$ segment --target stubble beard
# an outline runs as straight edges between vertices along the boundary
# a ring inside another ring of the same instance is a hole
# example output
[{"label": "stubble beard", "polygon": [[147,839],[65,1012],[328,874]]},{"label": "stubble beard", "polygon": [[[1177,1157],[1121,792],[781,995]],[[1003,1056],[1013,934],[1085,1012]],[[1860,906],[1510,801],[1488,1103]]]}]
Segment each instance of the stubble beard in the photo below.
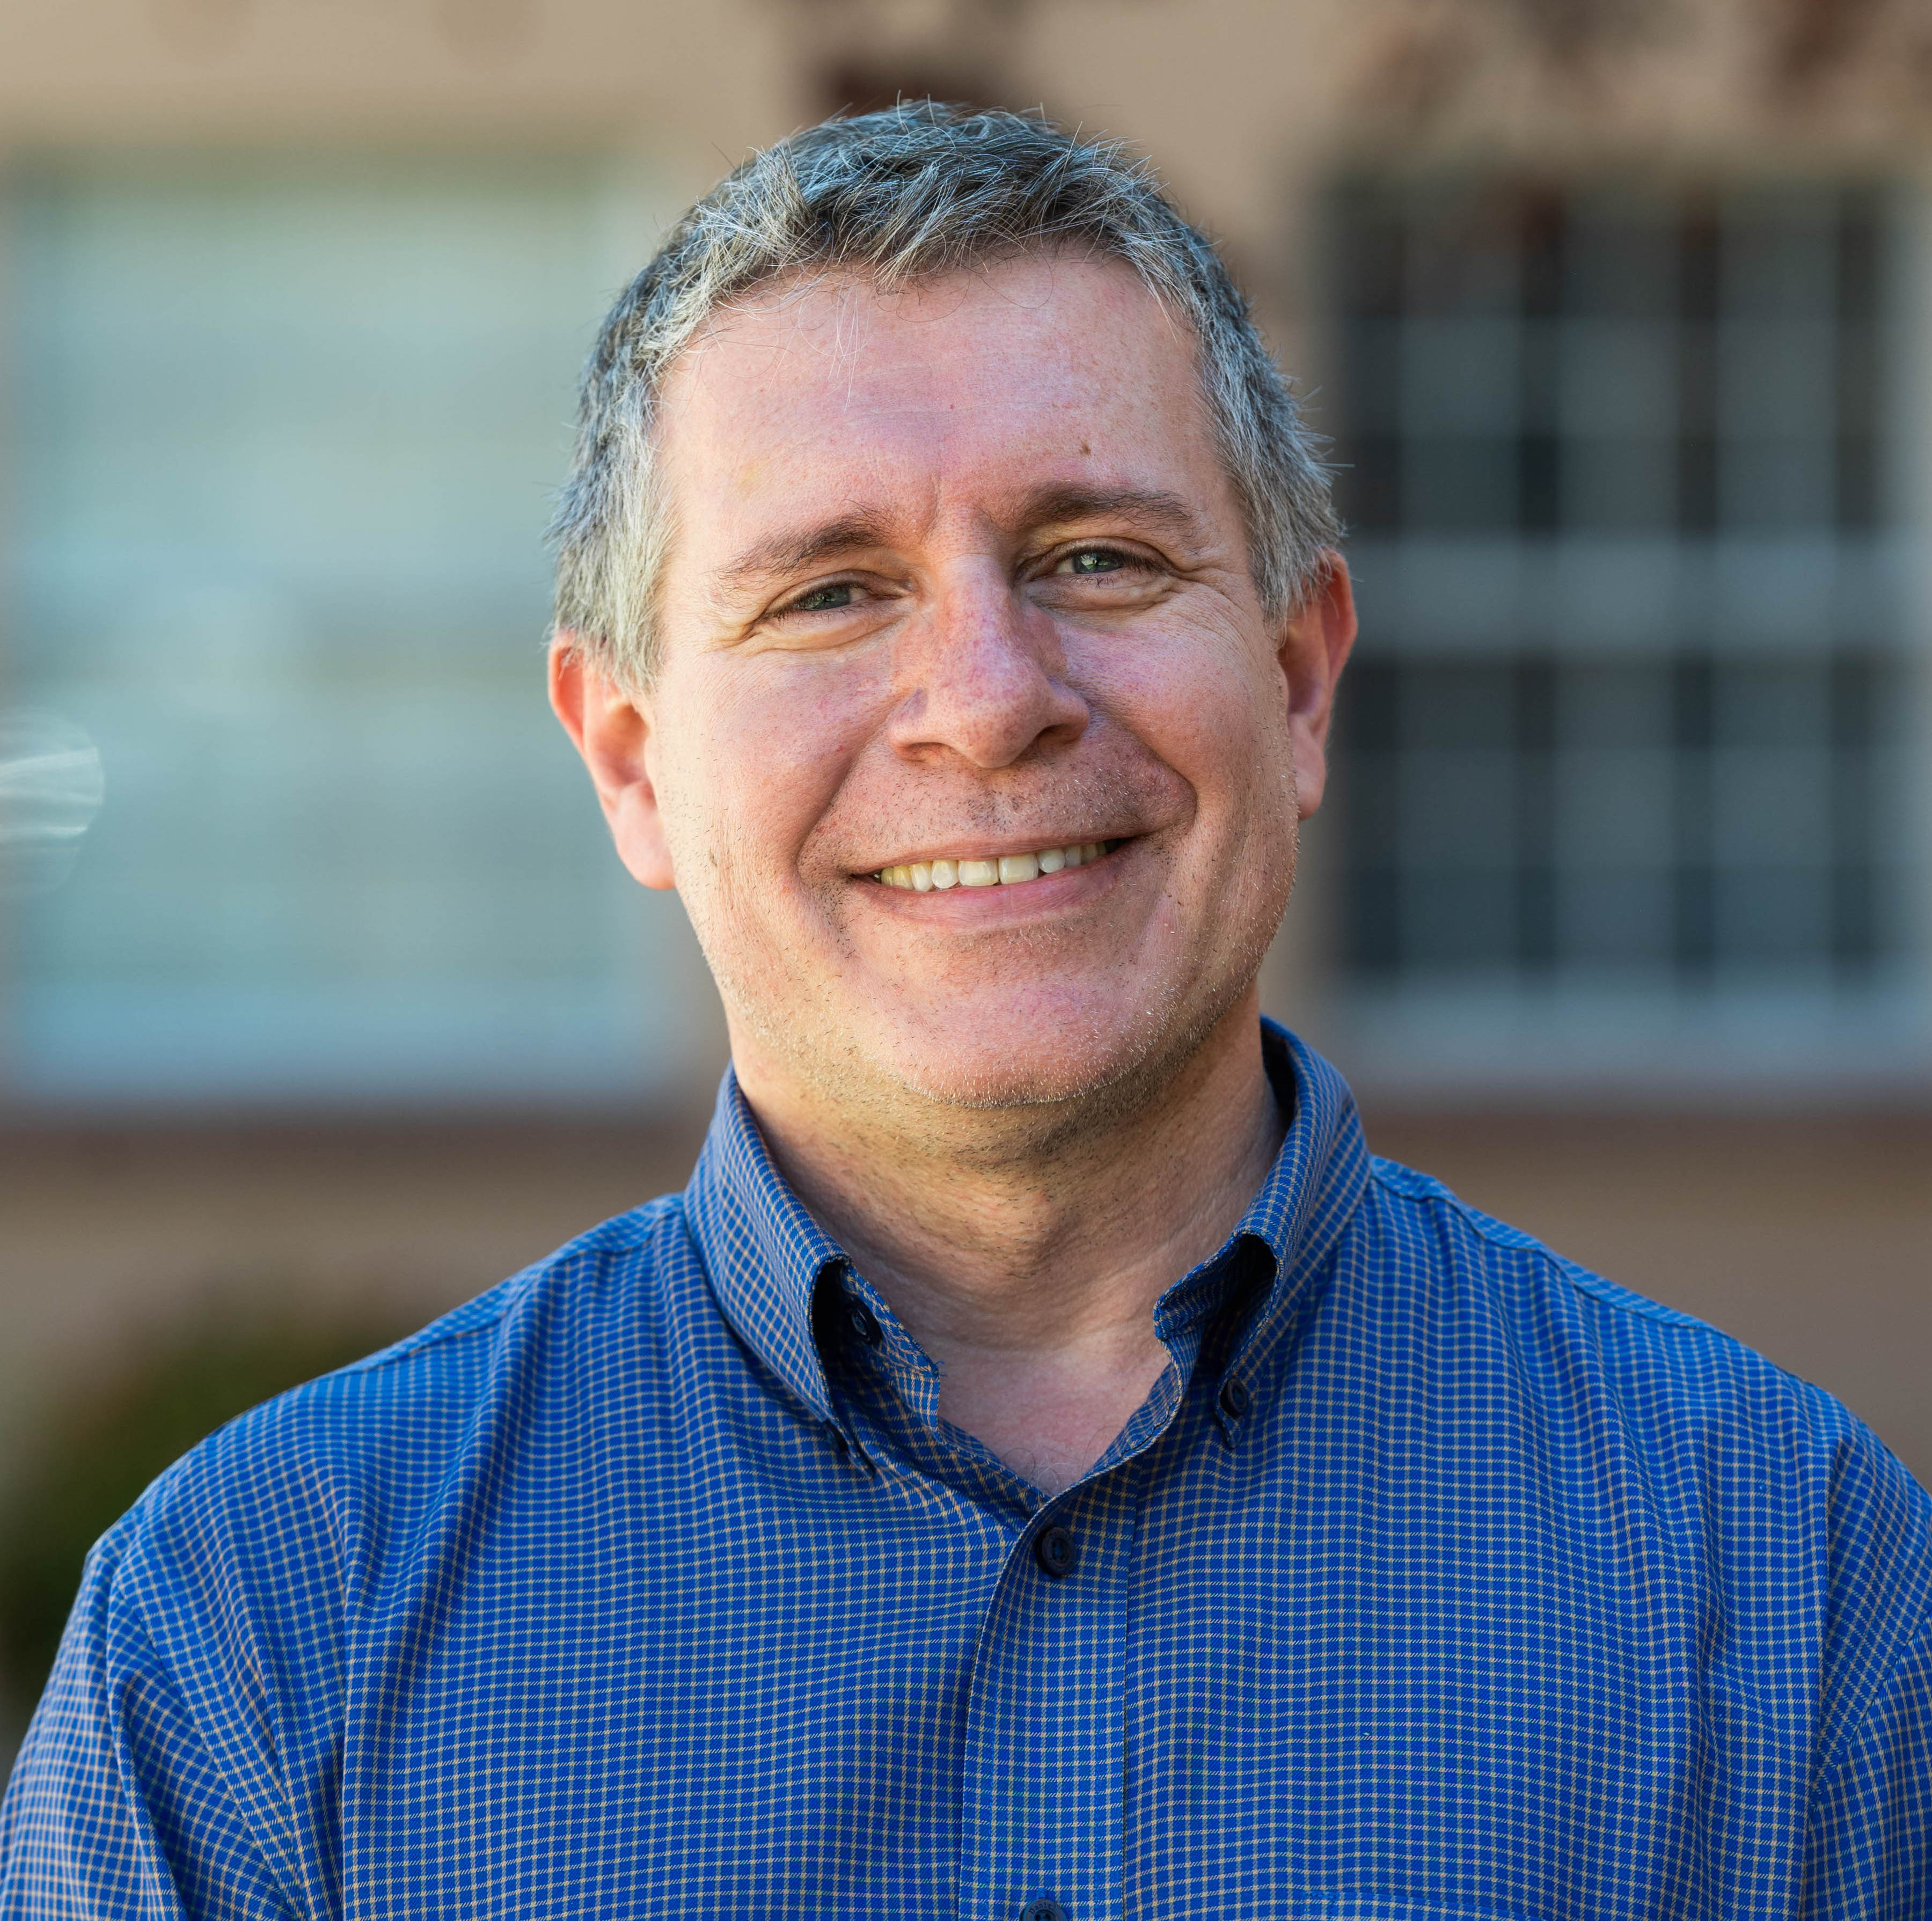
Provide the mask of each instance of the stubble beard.
[{"label": "stubble beard", "polygon": [[[1130,1013],[1124,1026],[1094,1021],[1072,1052],[1075,1065],[1059,1050],[1060,1071],[1045,1078],[998,1058],[952,1074],[922,1071],[892,1050],[867,1046],[854,1025],[839,1023],[831,997],[762,991],[765,979],[788,972],[783,955],[768,942],[742,967],[727,943],[711,939],[698,915],[692,917],[733,1027],[794,1081],[808,1102],[863,1152],[914,1149],[920,1158],[944,1160],[989,1171],[1079,1155],[1082,1146],[1131,1128],[1158,1106],[1253,985],[1280,916],[1216,961],[1212,980],[1166,984]],[[945,1053],[942,1032],[918,1050],[928,1059]],[[841,959],[854,958],[849,941],[836,934]]]}]

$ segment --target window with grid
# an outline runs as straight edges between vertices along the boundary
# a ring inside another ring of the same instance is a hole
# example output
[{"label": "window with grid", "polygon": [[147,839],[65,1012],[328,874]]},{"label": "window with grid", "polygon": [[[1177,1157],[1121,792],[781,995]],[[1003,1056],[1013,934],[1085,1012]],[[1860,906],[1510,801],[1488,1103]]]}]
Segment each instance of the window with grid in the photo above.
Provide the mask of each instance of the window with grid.
[{"label": "window with grid", "polygon": [[1467,181],[1357,184],[1336,196],[1332,227],[1338,332],[1338,481],[1364,615],[1364,640],[1344,700],[1338,773],[1345,862],[1343,949],[1352,986],[1372,998],[1633,992],[1662,1001],[1767,989],[1842,1000],[1886,981],[1907,946],[1908,851],[1901,842],[1907,675],[1892,519],[1894,209],[1876,188],[1808,184],[1704,192],[1627,187],[1562,192]]},{"label": "window with grid", "polygon": [[581,771],[544,706],[542,651],[549,587],[541,532],[568,455],[573,382],[598,312],[644,250],[649,215],[634,186],[592,160],[541,155],[162,154],[128,151],[23,163],[0,181],[0,394],[8,512],[0,565],[0,707],[56,715],[98,746],[106,797],[70,874],[56,889],[0,904],[0,1104],[286,1105],[628,1101],[682,1089],[703,1061],[708,985],[675,902],[638,889],[615,862]]}]

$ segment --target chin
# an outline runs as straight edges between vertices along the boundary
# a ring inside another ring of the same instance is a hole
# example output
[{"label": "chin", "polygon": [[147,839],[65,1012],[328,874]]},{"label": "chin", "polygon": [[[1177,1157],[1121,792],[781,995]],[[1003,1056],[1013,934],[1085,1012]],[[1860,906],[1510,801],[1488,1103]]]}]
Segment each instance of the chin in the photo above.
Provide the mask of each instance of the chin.
[{"label": "chin", "polygon": [[1006,1059],[937,1062],[916,1057],[892,1062],[892,1076],[910,1092],[940,1104],[968,1109],[993,1110],[1054,1106],[1091,1094],[1118,1077],[1108,1071],[1112,1062],[1070,1062],[1051,1067]]},{"label": "chin", "polygon": [[1008,1020],[1011,1032],[1002,1034],[997,1017],[991,1019],[962,1047],[956,1017],[939,1032],[903,1035],[883,1051],[881,1064],[891,1079],[916,1096],[944,1105],[971,1109],[1048,1108],[1086,1098],[1129,1079],[1172,1038],[1148,1020],[1117,1014],[1046,1023]]}]

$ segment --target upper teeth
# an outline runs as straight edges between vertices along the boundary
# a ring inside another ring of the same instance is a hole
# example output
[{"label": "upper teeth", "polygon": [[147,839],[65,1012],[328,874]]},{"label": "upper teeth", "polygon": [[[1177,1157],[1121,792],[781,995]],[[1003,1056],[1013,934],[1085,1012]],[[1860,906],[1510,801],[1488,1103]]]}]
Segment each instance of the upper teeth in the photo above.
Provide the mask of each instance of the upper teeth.
[{"label": "upper teeth", "polygon": [[1105,850],[1105,843],[1074,844],[992,859],[940,859],[898,865],[878,871],[875,877],[886,886],[920,892],[948,889],[958,885],[970,888],[1020,883],[1098,859]]}]

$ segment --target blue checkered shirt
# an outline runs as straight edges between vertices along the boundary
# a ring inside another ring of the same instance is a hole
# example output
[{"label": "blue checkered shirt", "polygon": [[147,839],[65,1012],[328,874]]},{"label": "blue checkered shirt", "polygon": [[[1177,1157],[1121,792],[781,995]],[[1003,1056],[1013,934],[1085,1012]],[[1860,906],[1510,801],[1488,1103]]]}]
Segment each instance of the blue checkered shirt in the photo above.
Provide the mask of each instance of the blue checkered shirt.
[{"label": "blue checkered shirt", "polygon": [[1104,1459],[1051,1500],[937,1416],[935,1368],[778,1175],[731,1081],[689,1188],[618,1218],[394,1348],[255,1410],[166,1473],[98,1547],[0,1821],[0,1912],[8,1917],[1353,1917],[1363,1921],[1932,1916],[1929,1503],[1870,1434],[1834,1401],[1709,1328],[1584,1272],[1412,1171],[1369,1158],[1346,1086],[1317,1056],[1270,1029],[1269,1065],[1293,1119],[1280,1157],[1233,1236],[1154,1310],[1172,1364]]}]

